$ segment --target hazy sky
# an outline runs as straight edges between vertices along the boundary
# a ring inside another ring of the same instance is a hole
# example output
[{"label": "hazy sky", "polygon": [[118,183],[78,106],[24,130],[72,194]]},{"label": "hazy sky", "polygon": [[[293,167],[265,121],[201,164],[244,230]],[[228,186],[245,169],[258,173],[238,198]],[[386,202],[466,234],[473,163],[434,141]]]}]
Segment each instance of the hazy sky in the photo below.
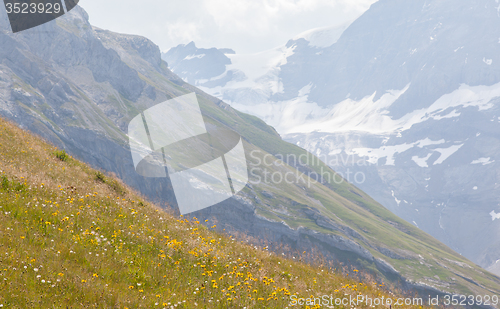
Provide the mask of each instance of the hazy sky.
[{"label": "hazy sky", "polygon": [[79,4],[89,13],[91,23],[96,26],[118,32],[143,35],[159,45],[162,51],[174,46],[195,41],[198,47],[229,47],[240,53],[249,53],[269,49],[285,43],[299,33],[314,28],[340,24],[358,17],[376,0],[143,0],[139,1],[123,0],[81,0]]}]

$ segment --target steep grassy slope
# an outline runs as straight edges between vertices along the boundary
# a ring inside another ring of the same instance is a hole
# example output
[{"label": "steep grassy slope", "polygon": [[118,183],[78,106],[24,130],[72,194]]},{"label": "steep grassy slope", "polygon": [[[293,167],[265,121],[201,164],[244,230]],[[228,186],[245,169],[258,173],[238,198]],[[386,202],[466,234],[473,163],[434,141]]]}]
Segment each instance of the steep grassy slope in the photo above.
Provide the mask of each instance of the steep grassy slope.
[{"label": "steep grassy slope", "polygon": [[370,280],[361,282],[355,269],[349,278],[323,267],[313,268],[298,261],[300,257],[287,260],[236,241],[215,231],[215,226],[206,229],[196,218],[177,218],[150,204],[115,179],[94,170],[8,122],[0,119],[0,303],[5,308],[65,308],[69,307],[102,308],[223,308],[284,308],[289,304],[291,293],[303,297],[329,295],[339,297],[363,295],[373,297],[395,297]]},{"label": "steep grassy slope", "polygon": [[[196,92],[206,122],[234,130],[246,139],[246,150],[252,186],[245,189],[240,195],[248,201],[259,201],[255,207],[256,214],[272,222],[283,223],[292,229],[319,232],[329,236],[324,239],[315,238],[311,233],[299,234],[298,239],[285,243],[300,251],[307,250],[311,247],[318,247],[324,256],[372,271],[373,275],[380,275],[397,281],[403,278],[405,287],[422,287],[431,286],[443,292],[468,294],[500,293],[500,279],[475,265],[418,228],[399,218],[375,201],[365,193],[343,179],[314,155],[295,145],[283,141],[273,129],[257,118],[238,112],[224,103],[207,95],[190,85],[183,83],[179,93]],[[223,221],[225,209],[221,211],[206,210],[195,214],[213,222],[221,222],[229,230],[241,232],[241,222],[231,218]],[[118,50],[123,60],[133,59],[133,49],[118,43],[112,32],[98,31],[105,46]],[[168,88],[174,85],[168,74],[160,75],[146,72],[146,66],[141,66],[143,80],[148,84]],[[334,241],[329,243],[334,237],[340,237],[340,242],[353,242],[342,248]],[[276,181],[265,174],[288,177],[288,181]],[[243,231],[258,238],[262,235],[250,230]],[[138,70],[136,62],[126,62]],[[302,244],[300,237],[309,238]],[[273,239],[270,234],[265,239]]]}]

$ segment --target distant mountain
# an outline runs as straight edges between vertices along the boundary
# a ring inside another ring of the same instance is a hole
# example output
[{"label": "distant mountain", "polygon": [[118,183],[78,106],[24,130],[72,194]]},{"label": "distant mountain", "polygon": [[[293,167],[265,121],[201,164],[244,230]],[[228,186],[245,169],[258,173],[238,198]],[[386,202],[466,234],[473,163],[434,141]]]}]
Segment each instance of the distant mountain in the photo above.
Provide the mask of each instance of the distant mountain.
[{"label": "distant mountain", "polygon": [[[274,127],[287,140],[319,156],[336,171],[369,194],[394,213],[437,238],[476,263],[499,274],[500,246],[500,76],[500,3],[491,0],[417,1],[380,0],[347,28],[333,45],[327,46],[315,43],[313,38],[321,35],[299,36],[276,50],[280,61],[271,62],[272,56],[251,63],[248,70],[237,63],[238,55],[226,55],[231,60],[224,73],[213,74],[209,82],[197,79],[193,82],[207,92],[224,100],[240,110],[256,115]],[[240,77],[237,81],[213,84],[226,78],[231,73]],[[168,51],[162,58],[175,64]],[[258,55],[239,55],[248,59],[258,59]],[[334,42],[338,35],[332,33],[330,42]],[[182,78],[185,73],[173,69]],[[185,57],[181,62],[191,61]]]},{"label": "distant mountain", "polygon": [[[347,183],[310,153],[295,145],[283,141],[275,130],[256,117],[239,112],[220,100],[185,82],[167,68],[156,45],[142,37],[115,33],[92,27],[85,12],[78,6],[59,20],[13,35],[9,28],[4,9],[0,11],[0,114],[98,168],[112,172],[153,201],[176,213],[177,203],[169,178],[144,178],[135,171],[128,143],[127,129],[130,121],[142,112],[167,100],[189,93],[196,93],[206,125],[214,130],[233,130],[243,137],[249,169],[250,182],[241,193],[213,207],[189,214],[228,233],[241,236],[280,252],[314,252],[333,262],[358,267],[400,287],[433,294],[453,293],[482,295],[500,292],[500,278],[481,269],[427,234],[394,215],[356,187]],[[226,49],[200,53],[190,51],[193,60],[212,57],[224,61],[232,56]],[[276,63],[283,65],[291,48],[269,52],[276,55]],[[201,66],[198,74],[204,78],[210,76]],[[194,182],[200,181],[194,176],[188,180]],[[236,58],[231,58],[231,63],[236,63]]]},{"label": "distant mountain", "polygon": [[234,50],[226,49],[227,50],[213,48],[211,49],[199,50],[192,41],[190,44],[173,48],[169,50],[170,60],[173,65],[172,70],[183,72],[183,79],[189,83],[194,84],[196,80],[203,80],[212,78],[214,74],[219,75],[225,72],[226,68],[226,65],[231,64],[230,59],[224,55],[227,54],[235,54]]}]

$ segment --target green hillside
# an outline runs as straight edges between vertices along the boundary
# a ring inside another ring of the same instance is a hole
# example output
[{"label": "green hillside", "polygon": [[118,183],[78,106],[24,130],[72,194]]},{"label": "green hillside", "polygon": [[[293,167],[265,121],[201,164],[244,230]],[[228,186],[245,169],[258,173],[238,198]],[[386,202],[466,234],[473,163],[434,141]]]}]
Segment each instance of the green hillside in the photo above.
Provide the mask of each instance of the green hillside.
[{"label": "green hillside", "polygon": [[177,218],[147,202],[117,180],[94,170],[10,123],[0,119],[0,304],[5,308],[140,308],[285,308],[290,302],[291,293],[302,297],[332,295],[336,297],[361,294],[373,297],[392,296],[373,281],[351,269],[352,276],[346,276],[323,267],[314,268],[302,263],[300,255],[288,260],[237,241],[202,225],[196,218]]}]

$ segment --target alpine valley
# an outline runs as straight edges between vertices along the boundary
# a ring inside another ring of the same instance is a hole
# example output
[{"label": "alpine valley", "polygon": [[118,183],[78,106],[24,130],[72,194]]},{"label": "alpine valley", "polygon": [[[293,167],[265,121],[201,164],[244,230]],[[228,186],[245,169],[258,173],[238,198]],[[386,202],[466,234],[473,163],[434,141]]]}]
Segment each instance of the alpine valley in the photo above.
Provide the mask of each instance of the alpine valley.
[{"label": "alpine valley", "polygon": [[380,0],[372,5],[362,16],[350,24],[311,30],[292,39],[283,46],[254,55],[239,55],[227,49],[199,49],[192,43],[175,47],[162,55],[173,71],[185,80],[228,103],[236,109],[258,116],[276,129],[286,140],[315,154],[337,172],[395,214],[441,241],[460,254],[500,276],[500,2],[492,0],[468,0],[410,1]]}]

